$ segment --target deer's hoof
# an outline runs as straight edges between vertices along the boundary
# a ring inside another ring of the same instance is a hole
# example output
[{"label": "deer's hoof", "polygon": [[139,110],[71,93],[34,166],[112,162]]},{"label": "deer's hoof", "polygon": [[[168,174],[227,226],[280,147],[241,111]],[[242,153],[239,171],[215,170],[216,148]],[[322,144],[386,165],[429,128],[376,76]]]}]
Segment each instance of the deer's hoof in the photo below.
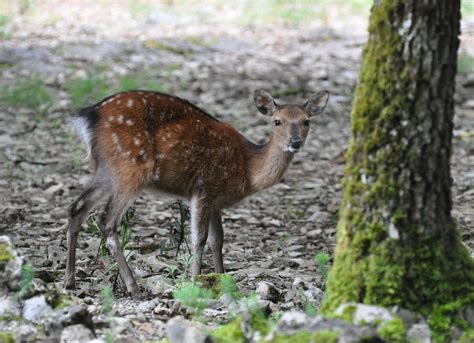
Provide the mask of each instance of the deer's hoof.
[{"label": "deer's hoof", "polygon": [[144,300],[144,297],[142,293],[139,290],[131,292],[131,295],[132,299],[139,301]]},{"label": "deer's hoof", "polygon": [[73,281],[68,280],[70,281],[65,281],[64,284],[64,288],[67,290],[74,290],[75,288],[75,283],[74,279]]}]

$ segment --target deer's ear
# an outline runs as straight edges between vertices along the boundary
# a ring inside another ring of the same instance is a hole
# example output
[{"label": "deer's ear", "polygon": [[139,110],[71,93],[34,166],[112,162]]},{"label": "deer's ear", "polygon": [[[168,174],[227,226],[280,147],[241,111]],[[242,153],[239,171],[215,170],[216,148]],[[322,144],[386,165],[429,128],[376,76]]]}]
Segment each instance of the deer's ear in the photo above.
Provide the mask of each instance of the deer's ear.
[{"label": "deer's ear", "polygon": [[257,108],[261,113],[265,115],[272,116],[277,106],[273,98],[270,93],[265,90],[256,90],[254,93],[254,101]]},{"label": "deer's ear", "polygon": [[317,115],[321,113],[322,113],[326,106],[329,98],[329,92],[327,91],[320,91],[320,92],[313,94],[309,100],[304,104],[304,107],[307,113],[311,116]]}]

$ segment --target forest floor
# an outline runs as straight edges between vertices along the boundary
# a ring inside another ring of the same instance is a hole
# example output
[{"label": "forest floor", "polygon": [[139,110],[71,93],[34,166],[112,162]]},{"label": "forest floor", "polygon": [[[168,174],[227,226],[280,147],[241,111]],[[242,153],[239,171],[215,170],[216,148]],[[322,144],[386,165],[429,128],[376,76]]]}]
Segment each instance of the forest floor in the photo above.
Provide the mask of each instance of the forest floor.
[{"label": "forest floor", "polygon": [[[309,139],[303,151],[297,154],[282,182],[224,212],[224,262],[227,272],[234,277],[240,290],[248,295],[261,280],[273,283],[283,293],[275,307],[284,310],[305,307],[305,302],[299,298],[293,282],[299,278],[324,290],[324,283],[314,259],[317,253],[324,252],[331,256],[334,248],[345,153],[350,136],[350,110],[366,33],[367,17],[350,16],[344,21],[331,11],[305,24],[272,21],[259,23],[241,22],[239,8],[221,4],[189,8],[91,4],[84,6],[64,3],[35,8],[32,13],[12,18],[2,28],[0,55],[0,162],[0,234],[9,236],[19,251],[33,266],[35,272],[61,287],[65,268],[67,207],[80,193],[90,176],[84,148],[69,126],[69,120],[78,107],[90,104],[115,91],[133,88],[150,88],[175,94],[187,99],[221,120],[231,123],[254,142],[264,142],[272,129],[268,119],[258,113],[252,101],[253,90],[267,88],[282,102],[301,103],[315,91],[326,89],[332,93],[327,110],[313,122]],[[79,237],[77,264],[77,290],[73,291],[76,301],[87,305],[92,314],[99,314],[103,300],[101,289],[114,283],[116,316],[128,318],[120,333],[121,337],[148,339],[163,337],[163,322],[178,311],[166,289],[157,290],[156,282],[169,281],[188,271],[186,243],[175,258],[179,211],[172,201],[145,193],[134,202],[135,216],[129,221],[130,237],[126,247],[129,261],[146,295],[148,307],[127,298],[110,257],[101,255],[101,236],[93,227],[85,225]],[[474,250],[474,71],[472,67],[474,22],[463,22],[461,71],[458,76],[452,162],[453,190],[453,213],[466,244]],[[206,314],[208,322],[221,321],[227,313],[216,311]],[[205,253],[205,273],[213,270],[211,253]]]}]

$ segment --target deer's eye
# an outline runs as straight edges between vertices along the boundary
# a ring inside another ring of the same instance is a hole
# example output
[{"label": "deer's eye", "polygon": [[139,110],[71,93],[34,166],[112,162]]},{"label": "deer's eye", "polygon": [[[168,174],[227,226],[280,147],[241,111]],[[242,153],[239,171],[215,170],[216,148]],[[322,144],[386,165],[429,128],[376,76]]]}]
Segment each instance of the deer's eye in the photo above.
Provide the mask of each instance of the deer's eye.
[{"label": "deer's eye", "polygon": [[304,126],[307,127],[311,126],[310,125],[310,120],[305,120],[304,122]]},{"label": "deer's eye", "polygon": [[281,125],[281,121],[279,120],[275,120],[274,123],[275,126],[280,126]]}]

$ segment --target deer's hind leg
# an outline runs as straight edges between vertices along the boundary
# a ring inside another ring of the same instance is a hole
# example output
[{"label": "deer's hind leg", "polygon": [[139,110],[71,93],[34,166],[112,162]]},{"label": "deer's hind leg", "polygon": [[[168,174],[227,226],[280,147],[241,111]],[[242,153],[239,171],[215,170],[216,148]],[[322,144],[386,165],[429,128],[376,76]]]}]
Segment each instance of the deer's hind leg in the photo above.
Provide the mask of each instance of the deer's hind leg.
[{"label": "deer's hind leg", "polygon": [[106,244],[109,251],[114,257],[118,265],[120,274],[126,286],[128,292],[135,298],[140,298],[141,294],[132,272],[120,247],[120,243],[117,231],[117,227],[123,214],[128,208],[139,192],[127,190],[114,191],[114,193],[107,203],[101,227],[102,232],[106,238]]},{"label": "deer's hind leg", "polygon": [[85,191],[71,204],[68,209],[69,220],[67,230],[67,257],[65,278],[64,285],[66,289],[75,289],[75,270],[76,252],[78,235],[81,227],[81,225],[88,215],[108,193],[107,189],[110,187],[107,182],[96,175]]}]

